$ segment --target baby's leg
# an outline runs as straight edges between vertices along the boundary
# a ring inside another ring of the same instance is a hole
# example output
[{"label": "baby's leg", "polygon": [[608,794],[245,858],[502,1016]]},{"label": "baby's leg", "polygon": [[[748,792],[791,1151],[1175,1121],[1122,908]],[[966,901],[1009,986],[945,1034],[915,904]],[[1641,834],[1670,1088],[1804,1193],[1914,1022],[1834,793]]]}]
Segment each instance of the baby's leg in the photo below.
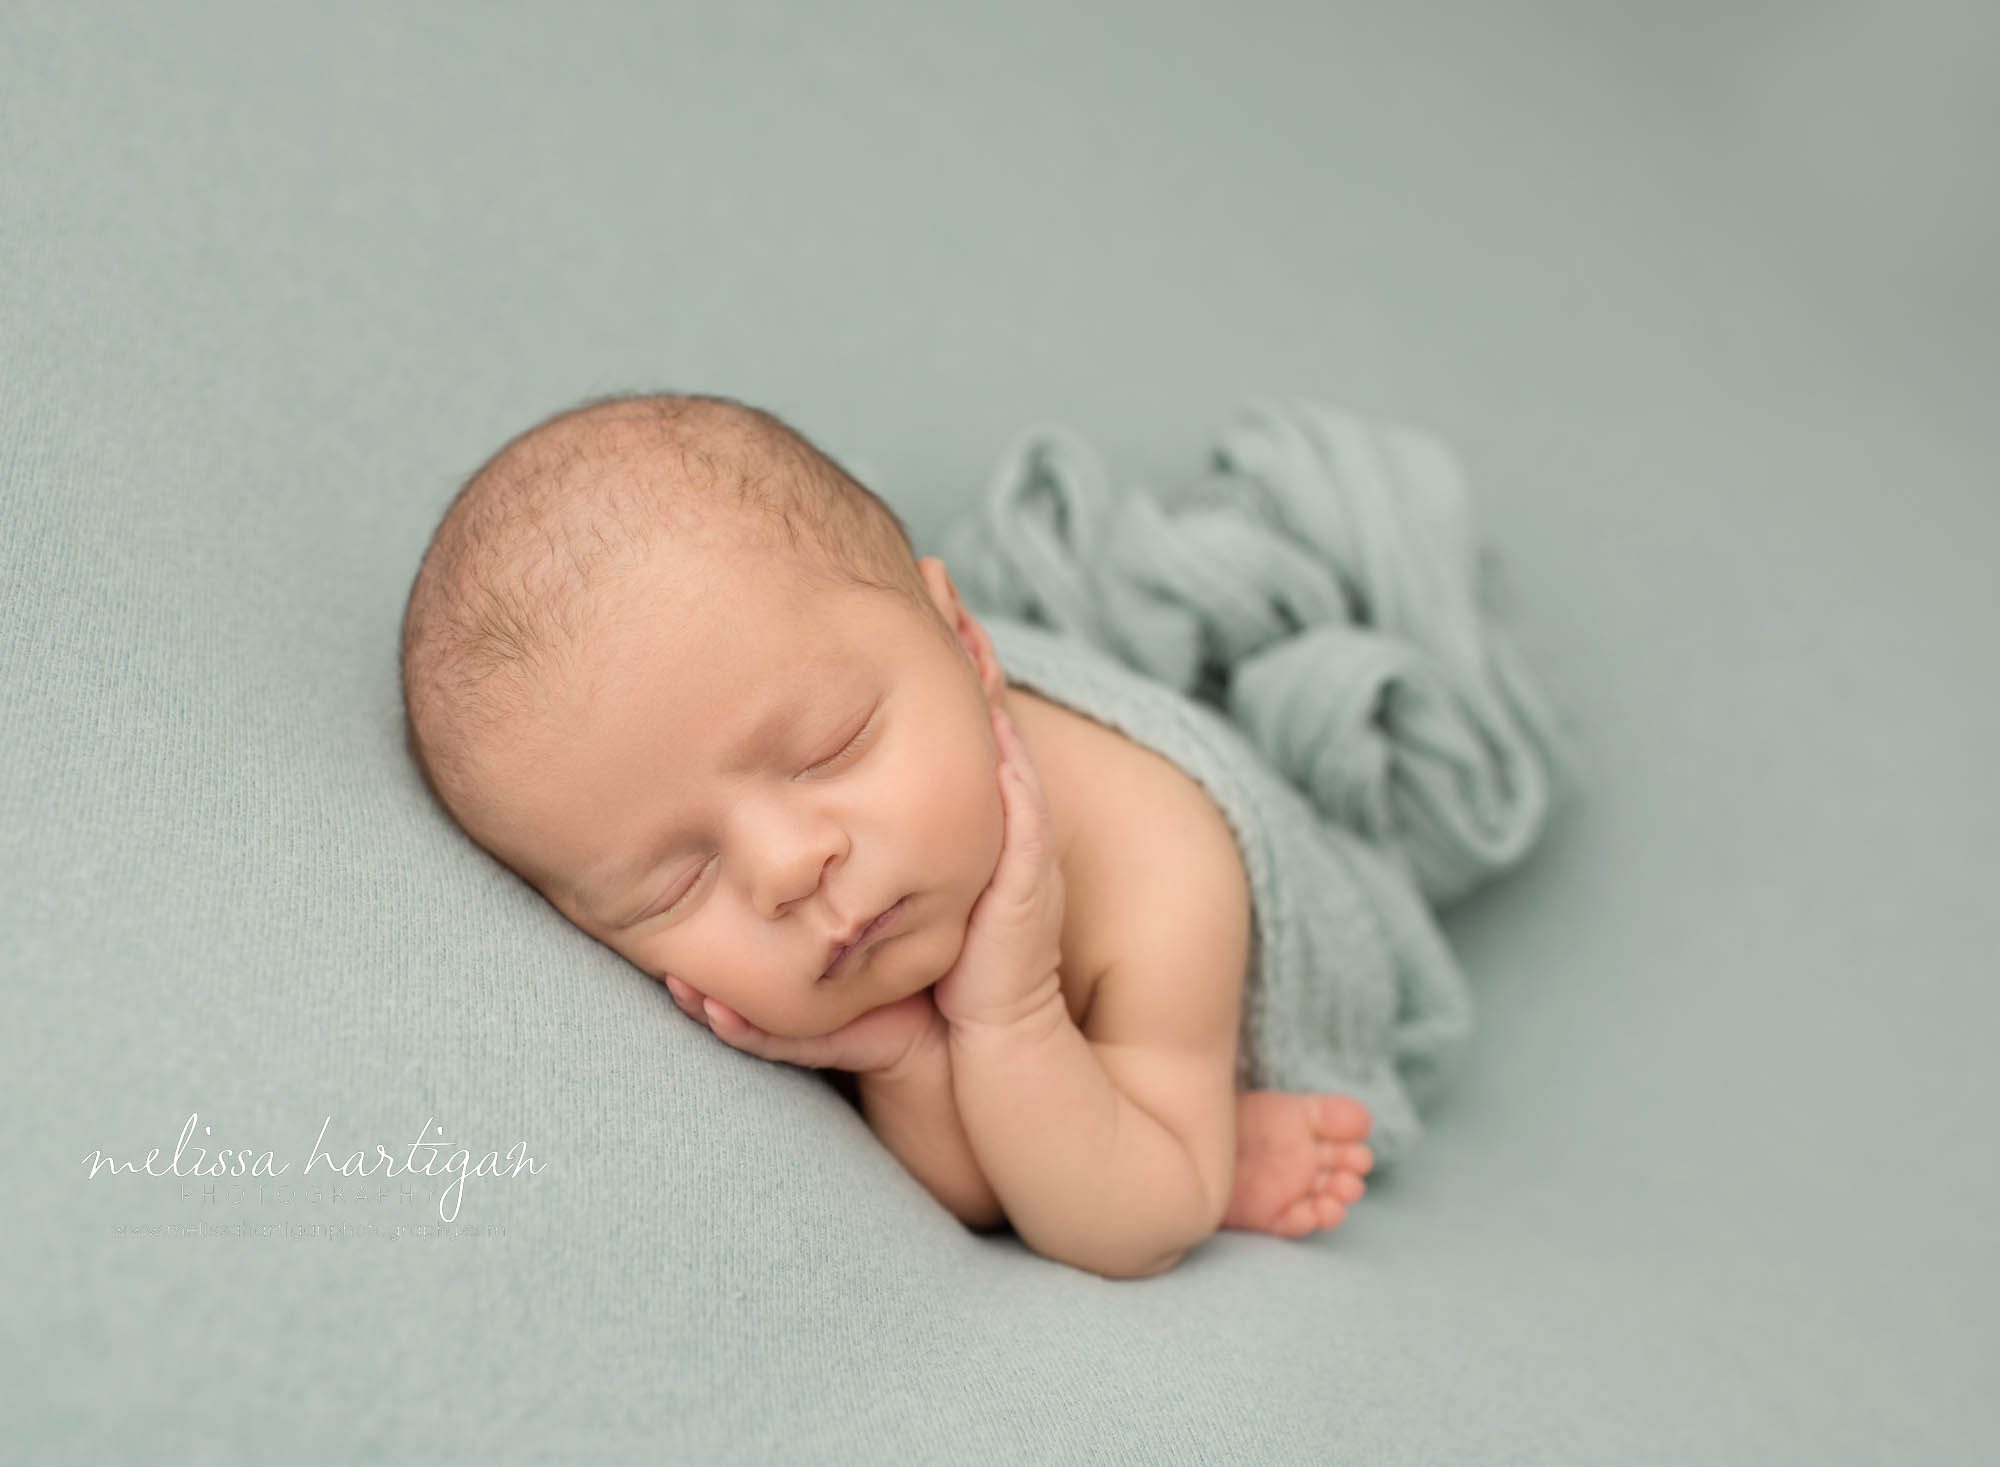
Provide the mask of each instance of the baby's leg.
[{"label": "baby's leg", "polygon": [[1367,1189],[1361,1177],[1373,1167],[1372,1151],[1361,1143],[1372,1127],[1372,1118],[1363,1104],[1345,1095],[1252,1091],[1237,1095],[1237,1154],[1232,1196],[1222,1227],[1266,1231],[1292,1238],[1337,1225],[1345,1218],[1347,1205],[1359,1199]]}]

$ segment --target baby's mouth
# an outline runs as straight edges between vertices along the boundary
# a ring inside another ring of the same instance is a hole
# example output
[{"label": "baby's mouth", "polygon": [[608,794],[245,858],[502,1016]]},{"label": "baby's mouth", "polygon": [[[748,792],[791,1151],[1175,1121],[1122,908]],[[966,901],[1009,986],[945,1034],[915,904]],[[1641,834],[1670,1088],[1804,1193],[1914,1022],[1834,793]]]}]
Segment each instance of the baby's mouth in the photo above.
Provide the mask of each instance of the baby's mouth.
[{"label": "baby's mouth", "polygon": [[889,927],[900,915],[909,899],[905,896],[874,918],[852,943],[839,948],[829,961],[819,980],[823,982],[833,977],[850,955],[869,945]]}]

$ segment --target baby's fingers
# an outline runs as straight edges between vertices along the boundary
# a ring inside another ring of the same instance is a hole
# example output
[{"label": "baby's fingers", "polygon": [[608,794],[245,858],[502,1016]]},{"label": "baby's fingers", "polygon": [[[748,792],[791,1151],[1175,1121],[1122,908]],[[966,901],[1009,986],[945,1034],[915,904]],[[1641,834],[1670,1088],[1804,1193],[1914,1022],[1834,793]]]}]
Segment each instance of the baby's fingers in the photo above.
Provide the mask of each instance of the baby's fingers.
[{"label": "baby's fingers", "polygon": [[1048,813],[1043,791],[1020,736],[1003,712],[994,720],[1001,733],[1003,756],[999,774],[1006,828],[1000,870],[995,873],[994,884],[1011,886],[1018,897],[1032,890],[1038,871],[1048,858]]},{"label": "baby's fingers", "polygon": [[703,1017],[715,1034],[734,1047],[766,1059],[781,1059],[783,1055],[777,1052],[784,1042],[760,1029],[727,1006],[712,998],[703,998],[702,1003]]},{"label": "baby's fingers", "polygon": [[1004,777],[1010,771],[1019,777],[1020,782],[1040,800],[1042,793],[1041,782],[1025,742],[1006,710],[995,707],[993,720],[1001,752],[1001,772]]},{"label": "baby's fingers", "polygon": [[703,996],[683,981],[671,975],[664,975],[663,980],[677,1006],[686,1014],[706,1024],[706,1017],[702,1010]]},{"label": "baby's fingers", "polygon": [[684,981],[667,974],[664,980],[678,1007],[692,1018],[703,1024],[735,1047],[756,1049],[756,1039],[764,1036],[762,1031],[727,1006],[703,994]]},{"label": "baby's fingers", "polygon": [[765,1059],[804,1064],[810,1062],[797,1056],[809,1044],[796,1040],[784,1039],[761,1029],[724,1004],[703,994],[684,981],[666,974],[663,979],[679,1008],[732,1047]]}]

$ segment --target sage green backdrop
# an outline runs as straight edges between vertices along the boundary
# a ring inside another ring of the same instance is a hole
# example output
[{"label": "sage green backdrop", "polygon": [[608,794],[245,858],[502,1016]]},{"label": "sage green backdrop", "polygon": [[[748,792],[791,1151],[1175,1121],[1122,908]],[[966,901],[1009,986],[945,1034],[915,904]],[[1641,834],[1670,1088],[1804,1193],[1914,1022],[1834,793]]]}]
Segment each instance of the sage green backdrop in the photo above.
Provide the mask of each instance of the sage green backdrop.
[{"label": "sage green backdrop", "polygon": [[[0,1136],[6,1143],[0,1433],[23,1462],[1988,1462],[1995,1447],[1996,778],[2000,728],[2000,306],[1995,11],[1970,5],[946,5],[12,4],[0,22]],[[1057,419],[1090,440],[1122,483],[1190,472],[1227,413],[1253,394],[1310,397],[1435,433],[1460,457],[1527,657],[1582,719],[1588,795],[1525,866],[1447,917],[1479,1002],[1475,1041],[1421,1148],[1336,1231],[1299,1243],[1225,1232],[1161,1279],[1110,1283],[959,1228],[816,1077],[727,1051],[442,821],[402,756],[393,652],[403,592],[449,490],[509,433],[586,395],[663,388],[725,392],[778,410],[892,499],[926,550],[1022,427]],[[540,1174],[473,1178],[441,1236],[442,1177],[308,1194],[310,1152],[404,1151],[426,1128],[478,1153],[524,1143]],[[99,1174],[82,1159],[166,1157],[192,1114],[197,1145],[271,1151],[294,1183]]]}]

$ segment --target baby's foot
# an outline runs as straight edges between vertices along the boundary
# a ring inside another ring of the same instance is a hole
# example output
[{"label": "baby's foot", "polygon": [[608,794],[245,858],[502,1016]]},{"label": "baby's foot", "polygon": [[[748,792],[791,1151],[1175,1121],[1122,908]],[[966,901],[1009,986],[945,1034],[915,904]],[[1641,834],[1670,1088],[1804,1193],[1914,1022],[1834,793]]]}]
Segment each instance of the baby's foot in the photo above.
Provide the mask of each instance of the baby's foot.
[{"label": "baby's foot", "polygon": [[1372,1151],[1360,1143],[1372,1128],[1372,1118],[1363,1104],[1345,1095],[1252,1091],[1237,1095],[1237,1153],[1232,1196],[1222,1227],[1268,1231],[1291,1239],[1340,1224],[1348,1207],[1367,1190],[1361,1177],[1373,1167]]}]

